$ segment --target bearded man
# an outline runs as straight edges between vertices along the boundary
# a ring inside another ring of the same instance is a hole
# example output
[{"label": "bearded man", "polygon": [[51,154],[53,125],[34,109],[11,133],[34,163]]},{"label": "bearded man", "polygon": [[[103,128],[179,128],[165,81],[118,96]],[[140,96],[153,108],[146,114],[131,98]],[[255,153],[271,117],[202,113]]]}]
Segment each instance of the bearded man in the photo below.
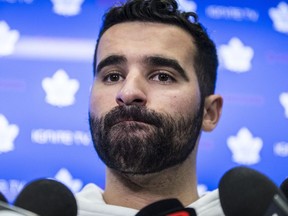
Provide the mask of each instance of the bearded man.
[{"label": "bearded man", "polygon": [[193,207],[196,211],[198,216],[217,216],[224,215],[221,208],[217,189],[200,198],[197,191],[196,158],[201,131],[212,131],[218,123],[221,113],[223,101],[221,96],[214,93],[218,63],[215,45],[199,22],[196,13],[179,11],[175,0],[130,0],[122,5],[113,7],[105,14],[103,23],[97,42],[94,59],[94,82],[91,92],[89,118],[91,133],[96,151],[101,159],[106,165],[106,183],[104,191],[93,184],[88,184],[77,196],[79,215],[83,216],[110,215],[125,216],[134,215],[142,208],[156,201],[171,198],[177,198],[184,206]]}]

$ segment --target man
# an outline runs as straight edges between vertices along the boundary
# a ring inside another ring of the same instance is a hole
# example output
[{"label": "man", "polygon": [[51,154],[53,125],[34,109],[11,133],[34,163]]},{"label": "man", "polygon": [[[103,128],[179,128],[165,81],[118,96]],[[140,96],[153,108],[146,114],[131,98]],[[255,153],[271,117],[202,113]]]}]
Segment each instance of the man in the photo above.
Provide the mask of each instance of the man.
[{"label": "man", "polygon": [[94,74],[95,78],[92,90],[89,116],[91,132],[94,145],[99,156],[107,166],[105,191],[92,184],[87,185],[77,196],[79,215],[86,216],[91,215],[134,215],[142,208],[154,202],[168,198],[176,198],[181,201],[183,205],[195,208],[198,215],[209,216],[224,215],[220,206],[217,190],[199,198],[197,191],[196,158],[201,131],[212,131],[216,126],[220,117],[223,103],[221,96],[214,94],[217,67],[218,63],[215,46],[199,23],[195,13],[178,11],[177,4],[174,0],[130,0],[123,5],[112,8],[105,16],[103,26],[100,32],[95,51],[94,66]]}]

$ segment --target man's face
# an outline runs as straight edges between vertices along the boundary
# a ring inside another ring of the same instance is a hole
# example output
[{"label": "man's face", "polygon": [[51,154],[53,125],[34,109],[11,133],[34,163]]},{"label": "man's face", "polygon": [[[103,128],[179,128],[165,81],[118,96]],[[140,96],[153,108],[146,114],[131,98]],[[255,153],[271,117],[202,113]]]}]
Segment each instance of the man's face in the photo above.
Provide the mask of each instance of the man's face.
[{"label": "man's face", "polygon": [[180,163],[184,161],[195,147],[200,131],[202,123],[203,109],[200,97],[199,87],[193,65],[193,60],[196,50],[190,35],[180,28],[166,24],[135,22],[128,22],[113,26],[104,33],[98,45],[96,71],[96,78],[91,92],[90,115],[90,126],[94,145],[100,157],[108,167],[124,173],[143,174],[157,172]]}]

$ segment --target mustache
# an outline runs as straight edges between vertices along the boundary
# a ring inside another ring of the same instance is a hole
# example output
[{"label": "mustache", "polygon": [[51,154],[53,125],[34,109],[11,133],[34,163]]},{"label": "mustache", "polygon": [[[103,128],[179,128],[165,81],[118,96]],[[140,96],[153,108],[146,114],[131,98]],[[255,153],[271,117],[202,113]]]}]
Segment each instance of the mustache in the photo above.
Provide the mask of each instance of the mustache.
[{"label": "mustache", "polygon": [[163,114],[160,114],[153,110],[147,108],[143,106],[131,105],[129,106],[119,106],[114,108],[110,111],[100,120],[104,121],[104,127],[108,127],[109,128],[116,124],[121,122],[124,121],[133,121],[140,122],[156,126],[157,127],[161,127],[163,123],[162,122],[163,118],[164,118]]}]

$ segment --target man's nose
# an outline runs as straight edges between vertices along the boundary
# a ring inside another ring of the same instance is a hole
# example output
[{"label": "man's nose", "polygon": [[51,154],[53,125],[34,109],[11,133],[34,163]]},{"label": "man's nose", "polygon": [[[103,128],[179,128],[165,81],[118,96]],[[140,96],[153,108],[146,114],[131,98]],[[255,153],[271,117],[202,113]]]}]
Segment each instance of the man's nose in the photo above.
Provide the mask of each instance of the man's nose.
[{"label": "man's nose", "polygon": [[145,106],[147,102],[147,97],[145,91],[145,83],[142,82],[140,77],[131,77],[127,76],[124,81],[123,84],[116,97],[116,101],[118,105],[132,105]]}]

